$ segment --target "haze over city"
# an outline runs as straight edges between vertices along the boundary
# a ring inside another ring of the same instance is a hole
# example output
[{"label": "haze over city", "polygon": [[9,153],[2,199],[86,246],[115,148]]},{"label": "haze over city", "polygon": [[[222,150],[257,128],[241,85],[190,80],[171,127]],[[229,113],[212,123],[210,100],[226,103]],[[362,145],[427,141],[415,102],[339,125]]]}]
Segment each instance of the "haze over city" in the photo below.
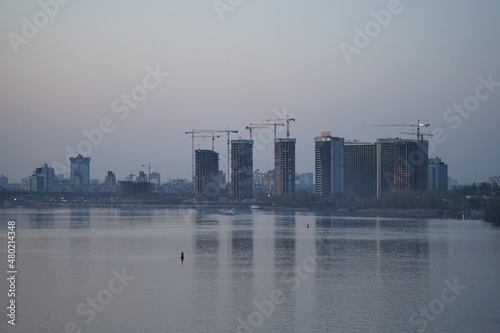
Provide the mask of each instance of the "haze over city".
[{"label": "haze over city", "polygon": [[[391,137],[413,138],[400,132],[411,131],[410,127],[373,127],[374,124],[416,123],[417,119],[431,125],[421,131],[435,136],[424,138],[435,142],[429,156],[440,156],[449,166],[449,175],[463,183],[481,182],[499,174],[500,72],[500,3],[493,1],[377,1],[354,2],[350,1],[234,1],[232,6],[225,1],[186,2],[182,1],[111,1],[59,2],[55,1],[0,1],[0,87],[2,94],[0,117],[0,173],[9,177],[9,182],[18,182],[43,163],[66,165],[69,150],[87,149],[91,158],[91,178],[103,179],[108,170],[113,170],[120,179],[145,168],[140,166],[151,163],[163,178],[191,178],[191,137],[183,132],[193,129],[232,129],[240,131],[231,138],[248,138],[247,126],[286,112],[297,119],[290,125],[292,137],[297,138],[296,153],[297,172],[314,172],[314,137],[329,129],[335,136],[368,141]],[[255,153],[254,167],[264,170],[273,168],[272,143],[260,142],[263,149]],[[225,135],[216,140],[215,150],[220,152],[220,167],[225,169],[226,145]],[[80,143],[97,128],[101,133],[88,148]],[[211,148],[211,139],[196,140],[196,148]]]}]

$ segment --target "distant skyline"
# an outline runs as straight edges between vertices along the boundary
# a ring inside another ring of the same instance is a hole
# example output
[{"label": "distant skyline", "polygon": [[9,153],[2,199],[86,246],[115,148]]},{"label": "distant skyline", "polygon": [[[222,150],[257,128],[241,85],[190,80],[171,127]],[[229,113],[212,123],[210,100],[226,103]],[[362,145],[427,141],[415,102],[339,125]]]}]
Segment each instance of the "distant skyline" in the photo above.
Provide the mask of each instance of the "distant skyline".
[{"label": "distant skyline", "polygon": [[[430,157],[439,156],[449,167],[449,175],[463,183],[482,182],[493,176],[500,176],[500,34],[500,3],[492,0],[474,2],[465,0],[432,2],[403,0],[369,1],[246,1],[231,5],[226,0],[195,2],[177,0],[155,1],[90,1],[46,0],[17,2],[0,0],[0,167],[0,172],[16,183],[27,177],[41,164],[70,166],[67,156],[75,157],[79,153],[91,157],[90,177],[103,181],[108,170],[115,171],[118,180],[147,168],[140,165],[152,164],[151,171],[159,172],[165,182],[170,178],[191,178],[191,136],[183,133],[192,129],[238,129],[230,138],[249,138],[245,127],[287,112],[297,119],[290,124],[292,138],[296,138],[296,172],[314,172],[314,138],[326,130],[347,140],[375,141],[379,138],[410,137],[411,127],[375,127],[371,125],[420,122],[432,124],[422,133],[433,133]],[[274,168],[272,140],[264,132],[253,136],[258,147],[253,167],[266,170]],[[220,167],[226,172],[226,133],[221,133],[214,149],[220,153]],[[210,149],[211,138],[196,140],[196,148]],[[285,130],[281,129],[279,136],[285,138]]]}]

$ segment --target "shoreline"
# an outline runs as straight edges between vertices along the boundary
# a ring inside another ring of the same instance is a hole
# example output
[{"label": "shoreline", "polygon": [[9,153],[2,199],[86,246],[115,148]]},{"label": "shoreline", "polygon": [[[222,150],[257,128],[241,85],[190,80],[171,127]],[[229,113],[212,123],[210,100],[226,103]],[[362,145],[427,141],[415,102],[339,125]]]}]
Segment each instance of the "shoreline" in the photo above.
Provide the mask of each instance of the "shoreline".
[{"label": "shoreline", "polygon": [[404,218],[414,218],[457,219],[461,220],[466,219],[482,219],[482,212],[452,211],[437,209],[425,209],[373,208],[352,210],[346,209],[336,209],[325,207],[300,207],[276,206],[249,204],[235,203],[223,203],[211,204],[203,203],[197,204],[193,203],[171,204],[139,203],[99,203],[77,202],[71,203],[50,202],[46,203],[29,203],[6,205],[0,206],[0,209],[25,208],[31,209],[50,208],[105,208],[128,209],[193,209],[212,210],[231,209],[243,211],[247,210],[254,211],[283,211],[306,212],[314,212],[324,216],[369,217]]}]

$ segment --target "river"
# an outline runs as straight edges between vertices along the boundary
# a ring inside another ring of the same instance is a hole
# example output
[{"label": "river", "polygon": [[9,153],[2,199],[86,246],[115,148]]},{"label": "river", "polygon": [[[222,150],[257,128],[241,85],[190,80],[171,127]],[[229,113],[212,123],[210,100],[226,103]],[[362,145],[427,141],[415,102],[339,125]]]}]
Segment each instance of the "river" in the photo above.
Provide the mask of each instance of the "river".
[{"label": "river", "polygon": [[118,333],[157,332],[382,332],[500,332],[500,228],[478,220],[455,220],[335,217],[312,212],[247,210],[233,216],[210,210],[182,209],[58,208],[40,209],[10,208],[0,210],[0,265],[5,277],[9,277],[7,257],[8,221],[15,220],[16,262],[16,326],[10,325],[7,314],[9,281],[0,279],[0,296],[3,312],[0,321],[0,331],[29,333],[94,332]]}]

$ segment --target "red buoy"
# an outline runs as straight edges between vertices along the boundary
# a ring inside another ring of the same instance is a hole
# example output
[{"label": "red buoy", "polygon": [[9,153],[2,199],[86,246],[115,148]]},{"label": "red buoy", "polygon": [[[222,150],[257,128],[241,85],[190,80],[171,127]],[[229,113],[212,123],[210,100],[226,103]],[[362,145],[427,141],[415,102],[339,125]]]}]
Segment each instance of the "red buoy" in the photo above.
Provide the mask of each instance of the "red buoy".
[{"label": "red buoy", "polygon": [[307,228],[309,228],[309,224],[307,224]]}]

